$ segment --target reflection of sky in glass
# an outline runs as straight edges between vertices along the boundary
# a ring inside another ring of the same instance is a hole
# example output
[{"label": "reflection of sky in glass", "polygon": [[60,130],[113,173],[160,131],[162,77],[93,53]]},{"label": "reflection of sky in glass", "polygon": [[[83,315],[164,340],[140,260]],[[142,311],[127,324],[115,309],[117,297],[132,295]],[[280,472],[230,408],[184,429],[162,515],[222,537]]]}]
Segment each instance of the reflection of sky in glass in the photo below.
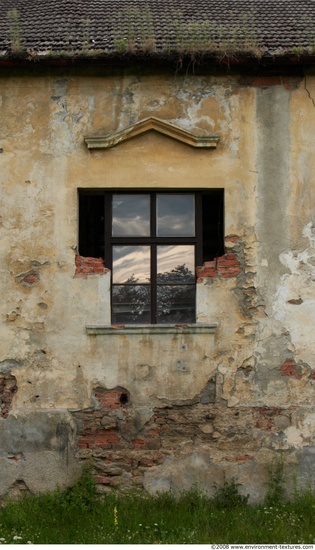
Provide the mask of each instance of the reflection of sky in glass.
[{"label": "reflection of sky in glass", "polygon": [[190,245],[182,245],[166,246],[162,245],[157,247],[157,273],[161,273],[170,272],[178,266],[185,265],[194,275],[195,267],[194,250],[194,246]]},{"label": "reflection of sky in glass", "polygon": [[[150,246],[131,246],[117,245],[113,247],[113,284],[119,284],[126,283],[132,276],[139,283],[150,283]],[[191,276],[185,274],[181,271],[178,272],[179,276],[184,278],[186,282],[194,281],[195,262],[194,255],[194,245],[161,245],[157,247],[157,273],[160,274],[170,273],[179,266],[183,266],[191,272]],[[159,276],[160,282],[167,282]]]},{"label": "reflection of sky in glass", "polygon": [[112,236],[150,236],[150,199],[149,195],[140,195],[117,194],[113,195],[112,212],[113,219],[112,224]]},{"label": "reflection of sky in glass", "polygon": [[148,283],[150,279],[150,247],[146,246],[113,246],[113,284],[128,282],[126,281],[133,276],[139,282],[144,282]]},{"label": "reflection of sky in glass", "polygon": [[157,236],[195,236],[195,222],[194,199],[194,195],[192,194],[183,195],[177,194],[157,194]]}]

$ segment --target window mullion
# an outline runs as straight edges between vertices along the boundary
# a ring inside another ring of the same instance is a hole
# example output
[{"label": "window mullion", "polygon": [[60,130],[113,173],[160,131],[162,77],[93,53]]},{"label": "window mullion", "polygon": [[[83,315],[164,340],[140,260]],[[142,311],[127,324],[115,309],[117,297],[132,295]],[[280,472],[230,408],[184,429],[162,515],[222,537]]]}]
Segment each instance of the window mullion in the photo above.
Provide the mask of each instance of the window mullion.
[{"label": "window mullion", "polygon": [[156,193],[152,193],[151,195],[150,212],[151,218],[150,222],[151,226],[151,231],[150,236],[154,238],[156,235],[157,234],[156,229],[157,222],[156,221],[156,199],[157,195]]},{"label": "window mullion", "polygon": [[157,321],[157,245],[152,243],[151,247],[151,323],[156,325]]},{"label": "window mullion", "polygon": [[195,259],[195,266],[197,267],[203,265],[203,232],[202,227],[203,229],[202,210],[202,198],[201,193],[195,193],[195,232],[196,236]]},{"label": "window mullion", "polygon": [[111,270],[112,270],[112,244],[111,240],[112,232],[112,194],[108,192],[104,192],[104,209],[105,213],[104,218],[104,230],[105,234],[104,241],[104,256],[105,266]]},{"label": "window mullion", "polygon": [[[156,283],[157,277],[157,245],[151,242],[150,250],[151,254],[151,316],[151,323],[156,325],[157,321],[157,287]],[[151,216],[151,239],[156,237],[156,199],[157,195],[155,192],[151,194],[150,212]]]}]

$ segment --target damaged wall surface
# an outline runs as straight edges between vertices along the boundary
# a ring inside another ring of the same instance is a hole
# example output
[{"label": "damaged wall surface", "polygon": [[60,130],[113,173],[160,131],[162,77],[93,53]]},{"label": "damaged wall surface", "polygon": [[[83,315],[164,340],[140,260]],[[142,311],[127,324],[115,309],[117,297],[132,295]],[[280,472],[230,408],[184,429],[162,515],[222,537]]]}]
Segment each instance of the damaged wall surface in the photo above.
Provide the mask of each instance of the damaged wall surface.
[{"label": "damaged wall surface", "polygon": [[[100,491],[139,487],[153,494],[161,490],[183,490],[195,484],[211,495],[214,482],[235,477],[253,502],[262,498],[267,490],[268,472],[273,463],[282,460],[288,488],[295,478],[303,484],[315,475],[315,420],[314,399],[315,375],[313,327],[315,323],[315,252],[314,187],[315,159],[311,149],[315,130],[315,76],[311,70],[303,77],[253,77],[236,74],[222,75],[140,71],[100,71],[84,74],[74,69],[54,70],[50,75],[1,75],[0,100],[1,126],[1,271],[0,428],[0,495],[9,494],[19,487],[36,493],[74,482],[83,464],[91,464]],[[78,189],[133,191],[224,189],[224,253],[197,266],[196,305],[197,323],[189,324],[128,326],[111,324],[111,273],[102,258],[86,257],[78,246],[79,218]],[[216,147],[198,148],[152,129],[105,149],[87,149],[86,136],[110,136],[152,116],[196,136],[218,136]]]}]

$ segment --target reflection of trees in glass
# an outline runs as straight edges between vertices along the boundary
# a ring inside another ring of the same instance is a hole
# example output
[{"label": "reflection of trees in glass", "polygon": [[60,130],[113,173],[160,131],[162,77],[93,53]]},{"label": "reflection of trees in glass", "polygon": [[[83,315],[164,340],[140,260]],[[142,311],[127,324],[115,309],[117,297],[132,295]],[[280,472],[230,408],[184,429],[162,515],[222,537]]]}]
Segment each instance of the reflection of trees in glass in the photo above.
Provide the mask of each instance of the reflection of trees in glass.
[{"label": "reflection of trees in glass", "polygon": [[135,321],[144,314],[144,312],[150,309],[150,285],[137,285],[138,279],[133,275],[127,279],[127,283],[123,285],[117,285],[113,286],[113,301],[114,313],[116,304],[125,305],[123,313],[129,317],[130,316],[131,320]]},{"label": "reflection of trees in glass", "polygon": [[193,322],[194,318],[194,309],[195,287],[190,285],[194,282],[194,274],[184,263],[177,266],[169,272],[158,273],[157,278],[157,300],[158,322]]},{"label": "reflection of trees in glass", "polygon": [[[195,293],[194,278],[194,274],[184,263],[167,272],[157,274],[157,298],[158,322],[194,322],[195,312]],[[140,321],[144,314],[149,310],[150,298],[150,284],[138,284],[138,279],[133,275],[128,278],[125,285],[113,285],[113,299],[114,311],[116,304],[125,305],[124,315],[128,315],[132,321]]]},{"label": "reflection of trees in glass", "polygon": [[190,283],[194,283],[194,275],[190,269],[185,265],[187,264],[183,264],[177,266],[169,272],[159,273],[157,275],[157,280],[158,284],[177,284]]}]

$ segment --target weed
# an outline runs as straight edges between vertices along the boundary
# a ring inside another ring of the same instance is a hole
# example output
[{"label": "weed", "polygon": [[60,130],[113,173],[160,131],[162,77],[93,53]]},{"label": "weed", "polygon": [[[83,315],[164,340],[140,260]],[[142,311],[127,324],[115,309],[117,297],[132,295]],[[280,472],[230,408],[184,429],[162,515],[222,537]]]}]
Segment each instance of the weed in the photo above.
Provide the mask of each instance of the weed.
[{"label": "weed", "polygon": [[96,502],[96,495],[95,482],[88,468],[83,471],[81,476],[73,486],[69,488],[64,492],[57,491],[56,496],[59,497],[60,506],[66,510],[76,510],[82,512],[92,510]]},{"label": "weed", "polygon": [[301,492],[290,502],[282,503],[276,506],[248,505],[247,497],[243,497],[238,493],[239,486],[234,480],[227,482],[217,490],[214,498],[209,498],[197,489],[183,492],[176,496],[170,493],[163,493],[153,497],[146,494],[127,493],[122,495],[111,493],[100,496],[96,494],[89,472],[85,471],[74,487],[64,492],[58,491],[36,497],[28,496],[20,501],[10,501],[0,508],[0,544],[183,544],[274,544],[314,544],[313,518],[315,509],[315,491],[308,491],[306,496]]},{"label": "weed", "polygon": [[281,503],[285,501],[284,476],[284,463],[283,458],[274,461],[272,465],[269,468],[269,475],[268,488],[265,499],[265,504],[268,506],[272,506]]},{"label": "weed", "polygon": [[13,53],[16,53],[21,51],[22,49],[20,31],[19,15],[17,10],[14,8],[10,10],[9,11],[7,15],[9,20],[9,28],[11,45],[11,49]]},{"label": "weed", "polygon": [[[114,45],[116,50],[120,52],[126,52],[131,53],[140,52],[155,52],[155,41],[152,16],[151,11],[148,5],[146,5],[145,9],[141,10],[137,8],[129,7],[123,12],[119,11],[113,23],[114,31]],[[127,20],[127,28],[125,23]]]},{"label": "weed", "polygon": [[216,492],[213,499],[215,506],[219,509],[231,509],[244,506],[248,503],[249,495],[241,495],[239,491],[240,483],[239,485],[236,481],[234,477],[229,481],[225,480],[223,485],[219,486],[215,483],[214,486]]},{"label": "weed", "polygon": [[89,51],[90,41],[90,26],[91,22],[90,19],[82,19],[83,38],[82,43],[82,54],[86,55]]},{"label": "weed", "polygon": [[145,9],[129,8],[123,12],[119,12],[112,24],[114,29],[114,46],[116,51],[129,53],[142,52],[154,53],[158,50],[155,43],[160,42],[159,53],[170,53],[175,52],[185,55],[200,55],[209,54],[220,58],[233,57],[240,53],[250,53],[259,58],[262,53],[256,33],[254,15],[250,13],[243,17],[241,24],[228,25],[224,24],[218,25],[209,20],[195,21],[187,21],[184,14],[178,9],[171,11],[170,16],[166,22],[163,37],[155,36],[153,17],[150,9],[147,4]]}]

